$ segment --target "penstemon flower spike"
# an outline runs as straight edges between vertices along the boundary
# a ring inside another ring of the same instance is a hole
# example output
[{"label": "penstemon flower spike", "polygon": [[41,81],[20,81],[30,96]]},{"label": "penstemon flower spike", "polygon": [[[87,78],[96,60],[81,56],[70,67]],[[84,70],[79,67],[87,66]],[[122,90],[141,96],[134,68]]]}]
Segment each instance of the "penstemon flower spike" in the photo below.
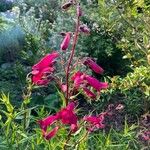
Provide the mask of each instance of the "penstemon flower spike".
[{"label": "penstemon flower spike", "polygon": [[[70,37],[73,34],[70,32],[63,33],[65,32],[60,33],[64,38],[60,46],[63,53],[56,51],[52,52],[52,53],[45,56],[36,64],[32,68],[32,75],[31,79],[33,84],[40,86],[45,86],[49,84],[53,79],[57,85],[62,93],[64,94],[63,99],[65,102],[65,106],[62,107],[60,111],[56,112],[56,114],[47,117],[38,121],[42,132],[43,137],[47,140],[49,140],[57,135],[62,126],[69,126],[69,132],[66,143],[64,145],[64,149],[66,149],[66,146],[70,139],[72,134],[76,132],[80,127],[80,122],[76,112],[77,101],[77,96],[82,93],[85,96],[93,100],[95,100],[101,91],[103,89],[107,89],[109,84],[105,82],[101,82],[95,78],[89,75],[84,72],[78,71],[80,70],[75,71],[75,67],[76,69],[78,64],[79,67],[84,65],[88,67],[98,74],[102,74],[104,71],[93,59],[88,57],[81,60],[77,60],[73,65],[74,54],[75,56],[75,50],[79,35],[82,32],[90,35],[90,29],[85,25],[80,25],[80,18],[83,14],[81,9],[81,5],[75,0],[70,0],[61,6],[62,10],[67,10],[71,8],[71,7],[75,7],[76,11],[76,25],[75,29],[74,36]],[[81,119],[84,124],[84,126],[87,130],[86,134],[76,144],[87,137],[89,133],[98,129],[101,129],[105,127],[105,117],[107,113],[102,113],[97,116],[86,116]],[[65,81],[61,78],[55,74],[56,69],[55,68],[56,59],[59,58],[62,60],[63,55],[60,54],[65,54],[66,50],[69,52],[71,37],[74,39],[73,40],[68,61],[64,63],[59,63],[65,66],[61,67],[66,69],[64,70],[66,79]],[[49,131],[48,129],[49,127],[53,128]]]}]

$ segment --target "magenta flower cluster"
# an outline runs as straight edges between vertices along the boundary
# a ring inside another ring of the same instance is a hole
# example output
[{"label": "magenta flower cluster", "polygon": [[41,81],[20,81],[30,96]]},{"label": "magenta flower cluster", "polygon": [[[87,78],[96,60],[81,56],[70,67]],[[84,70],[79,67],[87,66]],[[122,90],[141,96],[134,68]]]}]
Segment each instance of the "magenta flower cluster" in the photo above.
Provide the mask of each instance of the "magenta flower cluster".
[{"label": "magenta flower cluster", "polygon": [[63,124],[66,125],[70,125],[70,129],[72,133],[73,132],[77,131],[78,127],[77,122],[78,119],[74,111],[75,107],[75,103],[73,102],[72,102],[68,104],[66,108],[64,108],[58,112],[54,115],[49,116],[46,118],[42,120],[39,120],[38,123],[39,123],[42,130],[43,136],[44,138],[48,140],[49,139],[56,135],[56,134],[58,131],[58,130],[61,126],[56,125],[52,130],[48,132],[47,130],[49,126],[53,125],[55,122],[59,121]]}]

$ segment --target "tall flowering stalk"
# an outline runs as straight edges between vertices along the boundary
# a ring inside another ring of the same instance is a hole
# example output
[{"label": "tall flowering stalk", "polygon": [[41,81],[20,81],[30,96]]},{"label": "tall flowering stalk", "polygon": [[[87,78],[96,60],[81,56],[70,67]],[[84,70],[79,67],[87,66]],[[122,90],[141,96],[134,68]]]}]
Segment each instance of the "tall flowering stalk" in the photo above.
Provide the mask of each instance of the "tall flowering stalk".
[{"label": "tall flowering stalk", "polygon": [[[77,61],[73,66],[72,63],[74,58],[76,45],[78,40],[79,34],[82,33],[86,34],[90,34],[90,29],[84,24],[80,23],[80,18],[83,14],[80,4],[75,0],[70,0],[62,5],[62,9],[66,11],[71,7],[75,7],[76,11],[76,23],[74,35],[72,32],[61,33],[64,37],[60,46],[62,52],[64,53],[69,49],[72,36],[73,40],[68,60],[66,64],[67,65],[62,67],[65,68],[65,82],[60,77],[55,75],[55,64],[60,60],[57,58],[61,57],[59,51],[53,51],[52,53],[48,54],[42,58],[39,62],[32,67],[32,73],[31,71],[32,76],[31,78],[33,85],[42,86],[47,86],[51,81],[55,81],[62,94],[64,95],[63,98],[65,104],[61,109],[61,110],[56,113],[38,121],[42,132],[43,137],[47,140],[49,140],[58,134],[59,131],[62,126],[69,126],[69,132],[66,143],[64,145],[64,149],[66,149],[66,146],[70,139],[71,135],[81,128],[81,126],[86,128],[87,130],[86,134],[80,140],[75,143],[78,144],[87,137],[89,133],[96,130],[101,129],[105,127],[105,118],[106,114],[102,113],[96,116],[84,116],[81,120],[85,123],[81,125],[79,118],[76,112],[77,102],[78,100],[76,96],[80,93],[93,100],[97,99],[102,89],[108,89],[108,82],[101,82],[95,78],[85,72],[78,71],[80,70],[75,71],[76,66],[78,65],[81,67],[83,66],[89,68],[93,71],[98,74],[102,74],[104,71],[93,59],[88,57],[84,58],[80,61]],[[49,127],[51,129],[49,132]]]},{"label": "tall flowering stalk", "polygon": [[70,68],[71,63],[75,52],[75,48],[77,43],[79,30],[80,21],[79,17],[80,19],[80,16],[78,12],[79,10],[78,9],[78,5],[77,8],[77,17],[76,28],[74,38],[72,47],[71,52],[71,53],[68,63],[66,71],[66,82],[67,86],[66,93],[67,93],[66,98],[67,99],[66,104],[68,104],[69,92],[69,82]]}]

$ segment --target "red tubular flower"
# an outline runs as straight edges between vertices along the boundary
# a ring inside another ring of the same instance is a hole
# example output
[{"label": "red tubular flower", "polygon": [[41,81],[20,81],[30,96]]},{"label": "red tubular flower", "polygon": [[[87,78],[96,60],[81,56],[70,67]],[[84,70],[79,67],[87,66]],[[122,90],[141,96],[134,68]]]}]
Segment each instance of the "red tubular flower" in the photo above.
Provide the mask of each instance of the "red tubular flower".
[{"label": "red tubular flower", "polygon": [[57,126],[49,132],[48,133],[47,128],[53,124],[57,121],[61,121],[61,123],[66,125],[70,125],[70,129],[72,132],[76,132],[78,128],[77,123],[78,119],[75,113],[74,114],[75,104],[76,103],[72,102],[68,104],[66,108],[64,108],[55,115],[52,115],[42,120],[39,120],[38,122],[42,131],[43,137],[48,140],[55,136],[57,134],[59,127]]},{"label": "red tubular flower", "polygon": [[[54,71],[54,68],[48,67],[42,70],[40,71],[42,72],[36,71],[38,70],[33,70],[32,73],[33,77],[32,75],[32,82],[38,85],[47,85],[49,82],[49,78],[48,80],[46,76],[48,76],[46,75]],[[36,73],[37,72],[39,73]]]},{"label": "red tubular flower", "polygon": [[48,132],[47,129],[47,128],[53,124],[59,119],[57,115],[52,115],[50,116],[49,116],[42,120],[39,120],[38,122],[42,131],[43,137],[48,140],[55,136],[59,128],[59,127],[56,126],[55,128]]},{"label": "red tubular flower", "polygon": [[41,85],[47,85],[50,79],[46,78],[48,77],[46,76],[54,71],[54,69],[53,65],[55,60],[59,55],[59,53],[58,52],[54,52],[50,54],[48,54],[43,58],[36,64],[32,67],[32,81],[34,84]]},{"label": "red tubular flower", "polygon": [[48,54],[44,57],[36,64],[32,67],[33,70],[40,71],[46,68],[51,66],[52,64],[53,66],[54,61],[59,55],[59,53],[58,52],[54,52],[50,54]]},{"label": "red tubular flower", "polygon": [[90,132],[91,132],[97,129],[101,129],[105,127],[104,123],[103,125],[104,119],[104,114],[100,114],[99,116],[86,116],[82,119],[90,124],[89,125],[87,128]]},{"label": "red tubular flower", "polygon": [[49,116],[43,119],[44,120],[39,120],[38,122],[41,128],[42,129],[46,132],[48,126],[52,125],[54,122],[58,120],[58,116],[56,115],[52,115],[50,116]]},{"label": "red tubular flower", "polygon": [[98,91],[102,90],[100,89],[104,89],[108,88],[108,83],[106,82],[100,82],[95,78],[92,77],[88,75],[86,75],[85,79],[88,83],[90,85]]},{"label": "red tubular flower", "polygon": [[100,82],[96,79],[79,71],[77,72],[73,75],[71,79],[74,81],[74,86],[77,90],[82,89],[87,96],[88,97],[93,99],[97,98],[96,97],[95,93],[94,93],[87,88],[90,86],[97,90],[97,92],[100,92],[101,89],[105,89],[108,88],[108,83],[106,82]]},{"label": "red tubular flower", "polygon": [[43,133],[44,138],[47,140],[49,140],[54,137],[57,133],[59,128],[57,125],[54,129],[53,129],[48,133]]},{"label": "red tubular flower", "polygon": [[77,130],[77,121],[78,119],[75,113],[74,112],[75,105],[73,102],[69,104],[68,105],[66,108],[64,108],[59,112],[58,113],[59,118],[63,124],[67,124],[71,126],[71,131],[74,132]]},{"label": "red tubular flower", "polygon": [[69,32],[67,32],[64,39],[61,44],[61,48],[64,52],[69,46],[71,37],[71,33]]},{"label": "red tubular flower", "polygon": [[83,82],[84,80],[84,74],[81,72],[79,71],[77,72],[73,75],[71,79],[74,80],[74,86],[78,89]]},{"label": "red tubular flower", "polygon": [[94,99],[96,98],[96,95],[91,91],[85,87],[83,89],[86,95],[91,98]]},{"label": "red tubular flower", "polygon": [[99,65],[90,58],[86,58],[85,62],[84,60],[84,65],[86,65],[90,67],[93,71],[99,74],[102,74],[104,71]]},{"label": "red tubular flower", "polygon": [[72,77],[71,79],[74,80],[78,77],[81,77],[79,76],[83,75],[83,73],[79,71],[77,71]]}]

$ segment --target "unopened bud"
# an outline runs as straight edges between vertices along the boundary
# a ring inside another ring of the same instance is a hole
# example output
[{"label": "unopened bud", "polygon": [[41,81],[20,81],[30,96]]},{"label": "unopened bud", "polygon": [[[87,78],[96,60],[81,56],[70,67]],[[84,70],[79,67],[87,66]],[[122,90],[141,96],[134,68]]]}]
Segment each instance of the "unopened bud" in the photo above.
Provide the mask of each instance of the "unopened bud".
[{"label": "unopened bud", "polygon": [[80,25],[79,30],[81,32],[88,34],[90,34],[90,29],[84,24],[85,25]]},{"label": "unopened bud", "polygon": [[66,32],[61,32],[60,35],[64,37],[66,34]]},{"label": "unopened bud", "polygon": [[68,10],[70,7],[71,6],[73,5],[73,1],[69,0],[71,1],[67,2],[60,7],[64,10]]},{"label": "unopened bud", "polygon": [[69,46],[71,37],[71,33],[69,32],[67,32],[64,39],[61,44],[61,49],[65,51]]},{"label": "unopened bud", "polygon": [[79,3],[77,6],[77,16],[79,17],[83,15],[81,14],[83,14]]}]

